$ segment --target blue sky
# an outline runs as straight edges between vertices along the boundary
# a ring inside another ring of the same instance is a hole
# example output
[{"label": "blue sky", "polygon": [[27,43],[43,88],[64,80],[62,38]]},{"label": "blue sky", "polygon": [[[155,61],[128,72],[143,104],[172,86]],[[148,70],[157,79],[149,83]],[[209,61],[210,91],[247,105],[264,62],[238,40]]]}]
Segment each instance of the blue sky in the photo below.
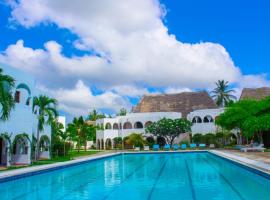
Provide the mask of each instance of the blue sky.
[{"label": "blue sky", "polygon": [[187,1],[165,0],[158,1],[154,0],[120,1],[116,4],[111,0],[99,0],[87,1],[79,0],[76,4],[62,0],[56,1],[20,0],[16,2],[0,1],[0,63],[25,71],[36,77],[39,87],[46,93],[58,99],[62,111],[72,116],[84,115],[93,108],[110,113],[114,113],[122,107],[130,109],[145,94],[170,93],[199,90],[211,90],[214,86],[214,82],[220,79],[227,79],[239,95],[243,87],[254,87],[269,86],[270,21],[269,2],[265,0],[251,1],[237,1],[191,0]]},{"label": "blue sky", "polygon": [[270,69],[270,62],[269,58],[270,50],[270,14],[269,10],[270,6],[270,2],[266,0],[261,0],[255,1],[249,0],[245,1],[237,0],[228,0],[224,1],[206,0],[202,1],[198,0],[181,1],[169,0],[160,1],[165,4],[168,9],[168,12],[166,18],[166,24],[168,27],[170,32],[176,35],[181,41],[195,43],[199,41],[208,41],[222,44],[228,51],[233,59],[234,63],[241,68],[244,73],[269,73]]}]

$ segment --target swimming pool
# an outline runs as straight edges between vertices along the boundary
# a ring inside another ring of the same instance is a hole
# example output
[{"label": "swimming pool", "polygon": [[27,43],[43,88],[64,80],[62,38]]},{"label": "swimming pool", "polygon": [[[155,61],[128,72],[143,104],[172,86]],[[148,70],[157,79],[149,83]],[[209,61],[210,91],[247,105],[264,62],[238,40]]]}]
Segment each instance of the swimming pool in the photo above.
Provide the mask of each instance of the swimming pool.
[{"label": "swimming pool", "polygon": [[0,183],[0,200],[17,199],[41,200],[58,199],[82,200],[85,199],[154,199],[158,200],[163,199],[206,200],[215,199],[245,200],[254,199],[263,200],[270,199],[270,180],[254,173],[219,157],[207,152],[202,152],[198,153],[173,153],[123,154],[93,161],[79,165],[40,174],[2,183]]}]

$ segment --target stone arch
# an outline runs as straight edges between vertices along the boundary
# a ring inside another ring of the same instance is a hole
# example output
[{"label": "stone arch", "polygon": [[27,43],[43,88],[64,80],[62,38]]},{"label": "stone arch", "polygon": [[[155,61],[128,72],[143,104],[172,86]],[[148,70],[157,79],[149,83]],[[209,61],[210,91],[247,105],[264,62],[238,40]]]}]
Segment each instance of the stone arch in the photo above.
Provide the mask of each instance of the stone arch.
[{"label": "stone arch", "polygon": [[129,122],[125,122],[123,126],[123,129],[132,129],[132,124]]},{"label": "stone arch", "polygon": [[106,138],[105,145],[105,146],[107,150],[112,149],[112,141],[109,137],[107,140]]},{"label": "stone arch", "polygon": [[114,123],[113,125],[113,129],[116,130],[120,129],[119,128],[118,123]]},{"label": "stone arch", "polygon": [[105,129],[112,129],[112,127],[110,123],[108,121],[105,126]]},{"label": "stone arch", "polygon": [[134,129],[142,129],[143,127],[143,123],[139,121],[138,121],[134,123]]},{"label": "stone arch", "polygon": [[202,123],[202,121],[201,117],[197,116],[195,116],[194,118],[193,116],[192,123]]},{"label": "stone arch", "polygon": [[146,128],[154,122],[151,121],[147,121],[144,126]]},{"label": "stone arch", "polygon": [[27,97],[24,99],[22,100],[25,100],[25,104],[29,106],[30,105],[31,95],[31,91],[28,85],[24,83],[21,83],[17,85],[15,93],[15,101],[16,103],[20,103],[22,101],[21,97],[22,97],[21,93],[21,89],[25,90],[27,93]]},{"label": "stone arch", "polygon": [[204,117],[203,122],[206,123],[210,123],[214,122],[213,117],[209,115],[208,115]]}]

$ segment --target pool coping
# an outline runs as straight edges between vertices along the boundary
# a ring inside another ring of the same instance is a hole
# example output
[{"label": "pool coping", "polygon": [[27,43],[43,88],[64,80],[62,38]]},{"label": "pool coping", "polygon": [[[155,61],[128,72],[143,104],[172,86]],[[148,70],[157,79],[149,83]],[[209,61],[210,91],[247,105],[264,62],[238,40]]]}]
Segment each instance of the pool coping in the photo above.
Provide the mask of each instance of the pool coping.
[{"label": "pool coping", "polygon": [[248,158],[233,154],[234,153],[225,152],[218,150],[210,150],[207,152],[212,153],[212,154],[227,160],[246,169],[255,173],[268,179],[270,179],[270,164],[265,163],[260,161],[253,160],[249,158]]},{"label": "pool coping", "polygon": [[0,172],[0,183],[5,182],[6,182],[18,179],[25,177],[31,176],[47,172],[65,168],[73,166],[78,165],[96,160],[97,160],[114,156],[120,155],[123,153],[121,152],[111,152],[106,154],[98,155],[94,155],[89,157],[85,157],[69,161],[60,162],[51,164],[46,164],[37,166],[33,166],[17,169],[12,170],[4,172]]},{"label": "pool coping", "polygon": [[81,158],[69,161],[62,162],[50,164],[29,167],[2,172],[0,174],[0,183],[14,180],[43,173],[73,166],[78,165],[96,160],[102,159],[119,155],[128,154],[150,154],[175,153],[179,153],[208,152],[219,157],[227,160],[233,163],[241,166],[255,173],[270,179],[270,165],[266,163],[235,155],[231,153],[214,150],[179,150],[177,151],[122,151],[112,152],[100,155],[95,155],[88,157]]}]

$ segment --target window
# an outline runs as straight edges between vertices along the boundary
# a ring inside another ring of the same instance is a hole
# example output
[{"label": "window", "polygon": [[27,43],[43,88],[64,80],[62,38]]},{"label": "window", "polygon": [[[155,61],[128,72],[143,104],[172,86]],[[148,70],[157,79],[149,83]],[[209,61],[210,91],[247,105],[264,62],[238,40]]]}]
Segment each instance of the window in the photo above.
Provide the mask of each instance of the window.
[{"label": "window", "polygon": [[18,103],[20,102],[20,91],[16,91],[15,94],[15,102]]}]

